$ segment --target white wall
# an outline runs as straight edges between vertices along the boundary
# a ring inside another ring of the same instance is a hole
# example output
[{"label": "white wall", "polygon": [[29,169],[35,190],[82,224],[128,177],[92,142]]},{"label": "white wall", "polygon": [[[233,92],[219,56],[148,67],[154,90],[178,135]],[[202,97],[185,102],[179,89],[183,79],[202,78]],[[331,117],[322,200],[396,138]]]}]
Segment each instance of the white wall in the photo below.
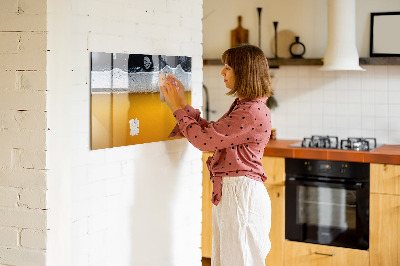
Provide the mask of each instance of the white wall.
[{"label": "white wall", "polygon": [[[314,135],[336,135],[340,138],[355,137],[376,137],[380,144],[400,144],[400,94],[400,66],[376,65],[367,65],[364,72],[341,71],[337,72],[321,72],[318,66],[282,66],[278,69],[272,69],[274,91],[279,107],[272,112],[272,124],[277,130],[277,137],[283,139],[300,139]],[[279,20],[278,30],[290,29],[300,36],[307,48],[306,57],[323,57],[326,44],[326,23],[327,1],[275,1],[245,2],[235,1],[230,3],[233,7],[231,12],[227,7],[226,1],[213,1],[205,0],[203,25],[204,43],[204,58],[219,58],[223,51],[230,47],[229,31],[236,27],[236,17],[243,14],[243,27],[250,29],[250,43],[257,45],[258,21],[257,6],[263,7],[263,29],[269,29],[262,32],[262,48],[267,56],[271,56],[270,40],[273,36],[272,20]],[[369,57],[369,12],[400,11],[400,2],[391,0],[379,1],[365,1],[357,0],[357,47],[361,57]],[[209,115],[211,120],[216,120],[227,110],[233,99],[224,95],[226,90],[220,73],[222,66],[204,66],[204,83],[207,87],[210,95],[210,109],[217,112]]]},{"label": "white wall", "polygon": [[[279,21],[277,31],[290,31],[295,35],[300,37],[300,41],[306,46],[306,52],[304,56],[307,58],[320,58],[324,56],[327,38],[327,0],[283,0],[279,1],[269,0],[255,0],[251,1],[231,0],[204,0],[204,16],[203,20],[204,50],[204,58],[220,58],[221,54],[230,46],[230,31],[236,28],[238,24],[237,17],[242,15],[242,26],[249,30],[249,44],[258,45],[258,15],[257,8],[262,7],[261,18],[261,47],[267,57],[273,56],[274,30],[273,21]],[[370,0],[356,0],[356,39],[357,47],[360,57],[369,57],[370,12],[377,12],[400,11],[400,2],[397,0],[384,0],[380,1]],[[283,38],[279,40],[290,44],[287,40]],[[291,34],[284,34],[285,37]],[[278,48],[278,52],[282,48]]]},{"label": "white wall", "polygon": [[47,119],[46,108],[46,1],[35,1],[35,6],[27,1],[0,1],[0,8],[0,265],[44,265],[46,257],[46,222],[47,218],[46,203],[46,123]]},{"label": "white wall", "polygon": [[48,1],[48,58],[47,62],[48,106],[48,190],[49,226],[47,265],[54,265],[201,265],[201,192],[202,170],[201,153],[188,144],[185,139],[100,150],[90,151],[90,127],[89,52],[143,53],[193,56],[193,81],[192,102],[195,107],[201,106],[202,62],[202,0],[164,0],[150,1],[130,0],[78,0],[62,1]]}]

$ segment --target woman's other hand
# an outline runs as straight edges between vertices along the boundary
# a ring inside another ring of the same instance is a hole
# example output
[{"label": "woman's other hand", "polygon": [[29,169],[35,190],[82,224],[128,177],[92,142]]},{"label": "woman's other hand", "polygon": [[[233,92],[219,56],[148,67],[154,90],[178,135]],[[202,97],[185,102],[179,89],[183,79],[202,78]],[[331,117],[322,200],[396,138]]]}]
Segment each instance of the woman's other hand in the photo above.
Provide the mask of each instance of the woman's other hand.
[{"label": "woman's other hand", "polygon": [[160,87],[164,95],[165,100],[168,106],[171,110],[173,112],[174,112],[179,109],[184,109],[187,104],[187,103],[184,96],[184,91],[185,89],[181,82],[172,75],[168,75],[166,81],[163,86]]}]

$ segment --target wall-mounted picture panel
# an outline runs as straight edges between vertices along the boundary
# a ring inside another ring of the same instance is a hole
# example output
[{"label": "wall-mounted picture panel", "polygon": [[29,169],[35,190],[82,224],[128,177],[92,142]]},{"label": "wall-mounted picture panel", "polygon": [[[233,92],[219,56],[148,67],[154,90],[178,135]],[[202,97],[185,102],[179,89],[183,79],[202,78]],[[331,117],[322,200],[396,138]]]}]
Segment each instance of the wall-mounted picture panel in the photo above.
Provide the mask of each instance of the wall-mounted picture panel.
[{"label": "wall-mounted picture panel", "polygon": [[147,143],[167,140],[170,132],[176,123],[166,103],[162,102],[159,85],[161,74],[172,74],[181,81],[185,88],[185,97],[188,103],[191,103],[191,57],[181,56],[111,53],[91,52],[91,150]]}]

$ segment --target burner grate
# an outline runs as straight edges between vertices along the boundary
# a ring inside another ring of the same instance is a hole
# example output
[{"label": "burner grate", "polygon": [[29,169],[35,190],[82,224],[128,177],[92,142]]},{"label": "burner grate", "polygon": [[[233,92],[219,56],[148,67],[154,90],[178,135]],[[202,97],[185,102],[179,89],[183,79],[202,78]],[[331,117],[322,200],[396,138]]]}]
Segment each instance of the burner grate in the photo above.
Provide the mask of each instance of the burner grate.
[{"label": "burner grate", "polygon": [[364,151],[368,151],[372,149],[375,149],[377,146],[376,138],[347,138],[349,139],[345,139],[341,140],[341,149],[348,150]]},{"label": "burner grate", "polygon": [[314,135],[310,138],[304,138],[301,145],[302,147],[315,148],[323,148],[338,149],[338,137],[334,136],[322,136]]}]

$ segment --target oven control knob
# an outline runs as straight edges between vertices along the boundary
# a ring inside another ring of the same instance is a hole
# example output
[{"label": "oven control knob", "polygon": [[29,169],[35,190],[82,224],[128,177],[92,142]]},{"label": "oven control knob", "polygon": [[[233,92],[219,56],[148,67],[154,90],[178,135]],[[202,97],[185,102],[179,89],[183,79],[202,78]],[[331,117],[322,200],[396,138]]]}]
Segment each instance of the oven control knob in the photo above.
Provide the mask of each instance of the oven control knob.
[{"label": "oven control knob", "polygon": [[307,171],[311,171],[312,169],[311,162],[305,162],[305,167]]},{"label": "oven control knob", "polygon": [[341,174],[344,174],[345,173],[347,168],[347,164],[342,164],[340,171]]}]

